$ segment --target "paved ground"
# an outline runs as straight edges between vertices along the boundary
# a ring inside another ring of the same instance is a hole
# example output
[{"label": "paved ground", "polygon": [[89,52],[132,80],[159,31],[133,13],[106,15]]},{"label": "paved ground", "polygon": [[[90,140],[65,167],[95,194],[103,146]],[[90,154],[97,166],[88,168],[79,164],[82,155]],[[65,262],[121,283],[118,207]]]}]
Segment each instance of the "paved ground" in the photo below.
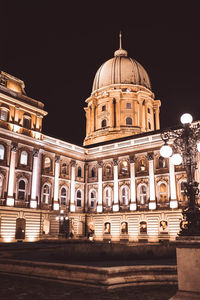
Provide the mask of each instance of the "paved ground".
[{"label": "paved ground", "polygon": [[72,299],[77,300],[126,300],[132,299],[137,300],[164,300],[169,298],[176,293],[177,288],[174,286],[162,286],[140,287],[139,288],[133,287],[129,287],[107,291],[104,291],[100,289],[82,286],[69,285],[67,284],[53,281],[49,281],[13,275],[0,274],[0,299],[3,300],[64,300]]}]

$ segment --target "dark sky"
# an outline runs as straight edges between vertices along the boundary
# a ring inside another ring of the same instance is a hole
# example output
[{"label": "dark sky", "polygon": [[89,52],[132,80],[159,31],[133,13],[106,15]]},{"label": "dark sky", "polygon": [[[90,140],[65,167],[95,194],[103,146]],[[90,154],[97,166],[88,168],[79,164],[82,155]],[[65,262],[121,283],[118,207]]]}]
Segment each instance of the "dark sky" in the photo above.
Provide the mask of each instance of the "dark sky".
[{"label": "dark sky", "polygon": [[93,80],[96,72],[102,63],[113,57],[113,53],[119,46],[118,34],[122,29],[123,39],[123,46],[128,52],[129,56],[139,61],[148,72],[156,98],[162,101],[160,118],[162,128],[173,125],[179,124],[180,115],[185,112],[189,112],[193,115],[195,120],[200,118],[200,97],[199,93],[200,85],[200,21],[198,1],[144,1],[140,0],[136,1],[86,1],[58,1],[33,0],[19,1],[1,1],[0,22],[1,20],[0,69],[25,81],[27,95],[43,102],[48,113],[43,122],[43,133],[57,137],[67,141],[81,145],[85,136],[85,114],[83,108],[85,99],[90,96]]}]

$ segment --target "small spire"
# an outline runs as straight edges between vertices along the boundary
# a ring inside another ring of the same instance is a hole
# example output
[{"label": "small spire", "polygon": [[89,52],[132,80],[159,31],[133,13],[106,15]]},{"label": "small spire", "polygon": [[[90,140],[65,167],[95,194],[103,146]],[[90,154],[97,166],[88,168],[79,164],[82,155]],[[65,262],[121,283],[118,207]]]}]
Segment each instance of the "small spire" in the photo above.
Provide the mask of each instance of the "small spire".
[{"label": "small spire", "polygon": [[128,55],[127,51],[122,48],[122,34],[120,30],[119,37],[119,49],[114,52],[114,56],[127,56]]},{"label": "small spire", "polygon": [[120,45],[119,49],[122,49],[122,35],[121,30],[119,34],[119,39]]}]

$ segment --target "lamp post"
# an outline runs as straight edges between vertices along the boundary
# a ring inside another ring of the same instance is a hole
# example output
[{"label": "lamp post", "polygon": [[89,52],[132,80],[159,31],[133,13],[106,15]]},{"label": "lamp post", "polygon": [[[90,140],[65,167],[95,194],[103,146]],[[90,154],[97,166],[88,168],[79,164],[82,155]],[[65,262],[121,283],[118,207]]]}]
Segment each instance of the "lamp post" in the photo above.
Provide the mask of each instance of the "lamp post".
[{"label": "lamp post", "polygon": [[[199,192],[198,185],[194,178],[195,174],[195,170],[197,167],[197,156],[198,150],[200,153],[200,123],[192,124],[192,116],[189,114],[185,114],[181,116],[182,128],[177,130],[168,130],[161,133],[161,137],[165,144],[161,147],[160,152],[161,156],[167,158],[171,157],[172,162],[174,165],[178,165],[182,164],[186,171],[187,181],[184,185],[184,191],[187,196],[188,200],[188,206],[184,208],[182,213],[183,215],[184,224],[182,221],[181,231],[179,232],[179,236],[200,236],[200,210],[197,204],[197,196]],[[167,143],[172,139],[172,147]]]}]

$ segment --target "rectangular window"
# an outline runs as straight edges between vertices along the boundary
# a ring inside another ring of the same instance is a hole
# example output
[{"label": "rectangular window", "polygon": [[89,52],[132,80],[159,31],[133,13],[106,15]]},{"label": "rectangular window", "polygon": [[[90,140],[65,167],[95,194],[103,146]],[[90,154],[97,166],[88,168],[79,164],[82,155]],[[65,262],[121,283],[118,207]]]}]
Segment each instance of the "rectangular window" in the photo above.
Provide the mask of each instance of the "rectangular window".
[{"label": "rectangular window", "polygon": [[127,109],[131,109],[131,103],[127,102],[129,103],[126,103],[126,107]]}]

